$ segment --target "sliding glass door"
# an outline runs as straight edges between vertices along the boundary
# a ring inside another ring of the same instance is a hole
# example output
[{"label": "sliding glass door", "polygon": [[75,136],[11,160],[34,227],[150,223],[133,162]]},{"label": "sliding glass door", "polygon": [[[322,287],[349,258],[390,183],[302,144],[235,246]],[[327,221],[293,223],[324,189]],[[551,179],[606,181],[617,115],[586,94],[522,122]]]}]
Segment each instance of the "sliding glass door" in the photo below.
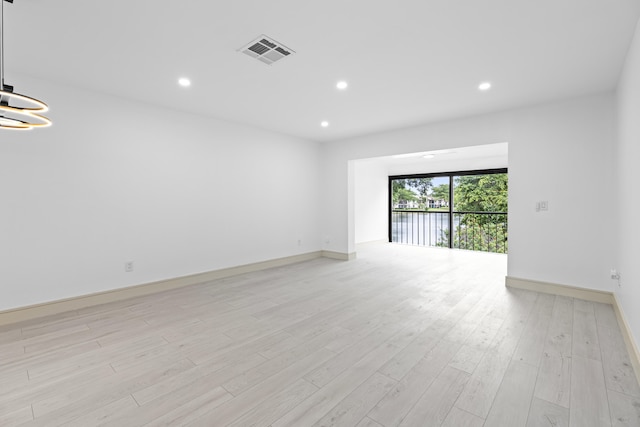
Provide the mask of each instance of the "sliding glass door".
[{"label": "sliding glass door", "polygon": [[506,169],[487,170],[396,176],[389,177],[389,241],[413,245],[436,246],[503,253],[507,252],[508,175]]}]

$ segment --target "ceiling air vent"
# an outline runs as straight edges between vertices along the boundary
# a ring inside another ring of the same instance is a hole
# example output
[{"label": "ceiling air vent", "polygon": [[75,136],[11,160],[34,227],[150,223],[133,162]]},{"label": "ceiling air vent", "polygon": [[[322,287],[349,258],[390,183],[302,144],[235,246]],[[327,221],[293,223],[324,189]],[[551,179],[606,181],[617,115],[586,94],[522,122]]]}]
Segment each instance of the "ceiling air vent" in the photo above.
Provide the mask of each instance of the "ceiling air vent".
[{"label": "ceiling air vent", "polygon": [[272,65],[274,63],[295,53],[295,52],[282,44],[262,34],[260,37],[244,46],[238,50],[268,65]]}]

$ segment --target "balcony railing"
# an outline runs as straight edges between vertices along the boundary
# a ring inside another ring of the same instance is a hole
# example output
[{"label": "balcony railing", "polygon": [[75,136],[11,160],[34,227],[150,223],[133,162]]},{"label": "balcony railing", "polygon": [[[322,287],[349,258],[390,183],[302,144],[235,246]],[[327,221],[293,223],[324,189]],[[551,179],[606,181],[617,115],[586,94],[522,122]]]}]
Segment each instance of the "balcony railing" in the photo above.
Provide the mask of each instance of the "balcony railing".
[{"label": "balcony railing", "polygon": [[[438,246],[501,253],[507,253],[508,248],[507,235],[507,213],[501,212],[454,212],[450,222],[450,212],[403,210],[391,210],[391,241],[406,244],[426,246]],[[453,226],[453,236],[449,231]]]}]

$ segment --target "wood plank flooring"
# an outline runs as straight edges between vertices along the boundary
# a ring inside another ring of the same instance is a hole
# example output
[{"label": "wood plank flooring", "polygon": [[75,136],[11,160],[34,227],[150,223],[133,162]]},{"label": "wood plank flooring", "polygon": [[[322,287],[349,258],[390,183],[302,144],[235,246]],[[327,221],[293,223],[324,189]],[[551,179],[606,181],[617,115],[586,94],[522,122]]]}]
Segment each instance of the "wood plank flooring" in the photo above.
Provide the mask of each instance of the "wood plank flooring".
[{"label": "wood plank flooring", "polygon": [[384,244],[369,244],[358,248],[358,259],[350,262],[322,259],[209,282],[180,289],[0,328],[0,426],[284,426],[429,427],[640,426],[640,391],[611,305],[505,288],[506,255]]}]

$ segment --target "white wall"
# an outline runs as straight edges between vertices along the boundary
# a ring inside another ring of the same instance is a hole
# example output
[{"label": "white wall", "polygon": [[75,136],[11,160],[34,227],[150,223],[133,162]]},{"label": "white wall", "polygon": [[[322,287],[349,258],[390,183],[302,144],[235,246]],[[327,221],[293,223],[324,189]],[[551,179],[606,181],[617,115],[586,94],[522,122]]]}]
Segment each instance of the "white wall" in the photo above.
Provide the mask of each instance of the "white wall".
[{"label": "white wall", "polygon": [[629,51],[618,89],[618,136],[617,159],[617,186],[619,193],[619,203],[616,209],[619,235],[617,250],[619,271],[621,275],[620,286],[617,290],[618,296],[631,327],[636,343],[640,343],[640,222],[639,218],[640,208],[640,169],[639,165],[640,159],[640,23],[636,30],[635,37]]},{"label": "white wall", "polygon": [[[322,208],[323,234],[332,237],[329,243],[324,242],[324,249],[350,253],[355,251],[354,241],[349,238],[355,214],[349,203],[351,198],[348,165],[350,160],[398,154],[503,142],[509,141],[509,263],[508,272],[509,276],[610,291],[612,285],[608,275],[614,259],[615,231],[612,217],[595,206],[594,199],[603,194],[611,195],[614,184],[612,175],[615,131],[613,95],[605,94],[564,101],[558,103],[434,124],[323,144],[323,180],[325,184]],[[551,209],[544,213],[535,213],[535,201],[547,200]]]},{"label": "white wall", "polygon": [[[209,118],[190,115],[21,77],[11,80],[19,90],[49,103],[53,127],[26,132],[4,131],[0,134],[0,194],[2,198],[0,213],[0,310],[255,262],[319,250],[319,144]],[[124,273],[124,261],[135,262],[135,272]]]},{"label": "white wall", "polygon": [[389,156],[357,160],[352,161],[354,165],[354,216],[355,244],[383,240],[388,242],[388,180],[388,176],[487,169],[504,168],[508,167],[507,148],[507,143],[500,143],[502,154],[496,155],[496,145],[475,147],[471,150],[469,147],[458,149],[454,154],[433,159],[425,160],[421,156],[417,158],[397,159]]},{"label": "white wall", "polygon": [[405,165],[399,164],[393,164],[388,167],[388,175],[403,175],[427,173],[453,172],[462,171],[489,169],[508,168],[508,159],[504,156],[496,156],[471,159],[447,159],[435,162],[424,162],[417,164],[409,164]]},{"label": "white wall", "polygon": [[[609,268],[615,265],[615,221],[594,207],[594,198],[612,193],[614,152],[614,97],[600,94],[559,103],[423,126],[319,145],[315,143],[213,119],[185,114],[24,78],[12,80],[18,89],[49,102],[54,126],[48,129],[0,134],[0,193],[3,203],[0,212],[0,310],[322,249],[348,253],[356,251],[355,211],[365,207],[357,198],[359,159],[509,141],[510,195],[510,240],[509,275],[610,291]],[[620,90],[620,185],[638,182],[633,160],[638,158],[638,127],[634,122],[638,109],[638,44],[637,39]],[[622,203],[635,209],[621,209],[622,234],[639,235],[630,215],[638,209],[638,196],[628,196]],[[625,282],[638,283],[631,255],[621,255],[619,266]],[[536,214],[533,206],[537,200],[549,200],[550,212]],[[617,247],[637,255],[630,236]],[[124,273],[123,262],[134,260],[135,272]],[[358,241],[374,240],[369,235],[358,234]],[[620,292],[635,292],[630,285]],[[628,294],[636,300],[640,292]]]},{"label": "white wall", "polygon": [[360,243],[384,240],[388,240],[388,168],[386,164],[376,159],[354,161],[354,203],[355,209],[354,213],[355,243]]}]

